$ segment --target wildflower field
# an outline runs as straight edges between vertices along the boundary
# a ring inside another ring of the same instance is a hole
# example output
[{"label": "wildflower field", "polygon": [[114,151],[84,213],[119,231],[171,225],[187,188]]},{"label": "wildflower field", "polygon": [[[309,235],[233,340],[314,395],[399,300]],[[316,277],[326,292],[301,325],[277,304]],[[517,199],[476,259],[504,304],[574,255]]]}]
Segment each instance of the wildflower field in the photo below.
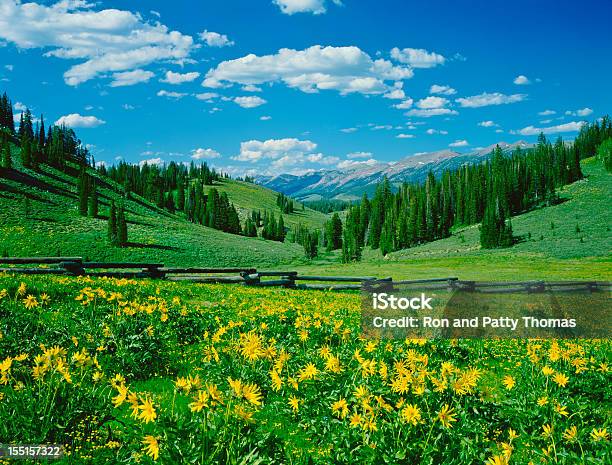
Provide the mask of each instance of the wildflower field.
[{"label": "wildflower field", "polygon": [[0,443],[62,444],[67,454],[55,463],[272,464],[543,464],[610,464],[611,395],[610,340],[391,340],[366,340],[360,337],[360,298],[358,294],[130,280],[0,275]]}]

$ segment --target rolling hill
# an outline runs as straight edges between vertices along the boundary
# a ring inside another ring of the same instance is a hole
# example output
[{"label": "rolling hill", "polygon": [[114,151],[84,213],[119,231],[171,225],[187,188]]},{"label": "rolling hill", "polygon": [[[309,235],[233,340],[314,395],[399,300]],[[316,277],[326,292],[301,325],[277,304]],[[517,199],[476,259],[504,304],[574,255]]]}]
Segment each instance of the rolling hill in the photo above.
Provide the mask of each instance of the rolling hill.
[{"label": "rolling hill", "polygon": [[[304,251],[299,245],[238,236],[188,222],[182,215],[173,215],[133,193],[125,203],[129,232],[129,245],[123,248],[109,246],[106,238],[108,210],[111,200],[122,200],[119,186],[107,178],[101,179],[96,171],[90,170],[90,174],[98,178],[100,205],[100,214],[97,218],[79,217],[76,170],[69,174],[44,165],[37,170],[24,169],[19,162],[19,156],[13,156],[14,165],[12,170],[0,169],[0,253],[11,256],[81,256],[94,260],[113,261],[151,261],[183,266],[271,266],[281,263],[300,261]],[[275,203],[276,194],[264,187],[232,180],[224,180],[214,187],[226,192],[244,217],[253,209],[280,211]],[[301,222],[312,227],[321,227],[327,217],[323,214],[309,209],[282,216],[288,226]]]}]

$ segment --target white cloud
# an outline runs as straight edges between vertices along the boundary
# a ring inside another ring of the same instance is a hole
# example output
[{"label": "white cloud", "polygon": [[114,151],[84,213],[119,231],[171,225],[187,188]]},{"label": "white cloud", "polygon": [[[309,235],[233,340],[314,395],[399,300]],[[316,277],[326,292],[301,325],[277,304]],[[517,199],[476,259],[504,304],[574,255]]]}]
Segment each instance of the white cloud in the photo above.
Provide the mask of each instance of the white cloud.
[{"label": "white cloud", "polygon": [[531,82],[527,77],[523,75],[518,75],[513,81],[514,84],[517,85],[526,85],[531,84]]},{"label": "white cloud", "polygon": [[547,127],[539,127],[529,126],[517,131],[519,134],[529,136],[534,135],[538,135],[541,133],[548,134],[552,134],[566,132],[575,132],[580,131],[581,127],[586,123],[584,122],[578,122],[574,121],[572,122],[566,123],[559,125]]},{"label": "white cloud", "polygon": [[43,48],[48,50],[44,55],[63,59],[80,60],[63,74],[66,84],[74,86],[107,73],[133,70],[159,61],[184,62],[193,48],[193,38],[176,31],[172,31],[159,22],[152,24],[144,21],[139,14],[117,9],[93,10],[94,4],[79,0],[64,0],[49,6],[33,3],[22,3],[15,0],[2,0],[0,18],[0,38],[12,43],[22,49]]},{"label": "white cloud", "polygon": [[394,108],[402,110],[411,108],[414,102],[412,98],[409,98],[398,104],[394,105]]},{"label": "white cloud", "polygon": [[195,97],[199,100],[210,102],[210,101],[215,99],[219,97],[219,94],[211,92],[207,92],[205,93],[201,93],[195,94]]},{"label": "white cloud", "polygon": [[454,142],[449,144],[449,147],[462,147],[469,146],[469,144],[467,140],[457,140]]},{"label": "white cloud", "polygon": [[157,158],[153,158],[145,160],[141,160],[139,163],[140,166],[147,165],[162,165],[165,163],[163,159],[158,157]]},{"label": "white cloud", "polygon": [[391,57],[401,63],[407,64],[415,68],[430,68],[444,64],[446,60],[445,57],[439,54],[422,49],[406,48],[400,50],[400,49],[396,47],[391,50]]},{"label": "white cloud", "polygon": [[8,71],[12,72],[14,70],[14,66],[11,64],[8,64],[4,65],[4,68]]},{"label": "white cloud", "polygon": [[350,160],[343,160],[338,164],[338,168],[346,170],[364,167],[367,166],[372,166],[378,164],[377,160],[371,158],[367,160],[362,161]]},{"label": "white cloud", "polygon": [[162,90],[158,91],[156,95],[162,97],[166,97],[174,99],[179,99],[184,97],[189,94],[172,91],[171,91]]},{"label": "white cloud", "polygon": [[448,133],[448,131],[444,130],[428,129],[426,132],[427,134],[432,135],[436,134],[447,135]]},{"label": "white cloud", "polygon": [[242,87],[242,90],[246,92],[262,92],[262,90],[260,87],[253,85],[246,85]]},{"label": "white cloud", "polygon": [[254,108],[258,107],[267,103],[266,100],[257,96],[245,96],[241,97],[237,97],[233,99],[234,102],[243,108]]},{"label": "white cloud", "polygon": [[416,106],[421,109],[436,109],[445,107],[449,103],[448,99],[442,97],[430,96],[425,98],[418,101]]},{"label": "white cloud", "polygon": [[137,69],[132,71],[120,72],[112,74],[113,80],[109,85],[112,87],[116,87],[131,86],[140,83],[146,83],[154,76],[154,72],[146,71],[141,69]]},{"label": "white cloud", "polygon": [[413,72],[410,67],[395,66],[389,61],[382,59],[373,60],[370,56],[357,47],[324,47],[316,45],[303,50],[282,49],[273,55],[259,56],[252,54],[233,60],[222,62],[208,72],[202,84],[206,87],[218,88],[233,84],[250,85],[279,82],[307,93],[315,93],[322,90],[335,90],[344,95],[352,93],[373,94],[383,94],[389,92],[390,86],[384,81],[398,81],[413,77]]},{"label": "white cloud", "polygon": [[55,120],[55,125],[59,126],[64,125],[71,128],[93,128],[105,124],[105,121],[98,118],[94,116],[83,116],[77,113],[61,116],[56,122]]},{"label": "white cloud", "polygon": [[556,111],[547,109],[547,110],[542,111],[538,113],[538,115],[543,116],[547,116],[556,114]]},{"label": "white cloud", "polygon": [[301,140],[294,138],[287,138],[283,139],[271,139],[263,141],[255,140],[246,141],[241,143],[240,154],[231,159],[242,161],[256,162],[262,159],[279,159],[286,156],[302,156],[307,153],[311,152],[317,148],[317,144],[309,140]]},{"label": "white cloud", "polygon": [[406,114],[406,116],[424,117],[424,118],[436,116],[447,115],[456,115],[459,113],[454,110],[446,108],[435,108],[433,109],[415,109],[409,110]]},{"label": "white cloud", "polygon": [[574,111],[567,111],[566,110],[565,115],[572,116],[576,116],[583,117],[591,115],[594,111],[590,108],[587,107],[585,108]]},{"label": "white cloud", "polygon": [[403,139],[411,139],[416,137],[415,135],[411,134],[409,134],[401,133],[397,135],[396,138]]},{"label": "white cloud", "polygon": [[[317,15],[326,13],[326,0],[273,0],[273,3],[280,7],[282,13],[289,15],[292,15],[296,13],[311,13]],[[342,5],[342,0],[332,0],[333,3],[337,5]]]},{"label": "white cloud", "polygon": [[430,87],[430,94],[452,95],[456,94],[457,92],[455,89],[449,86],[445,85],[435,85],[435,84]]},{"label": "white cloud", "polygon": [[360,151],[362,152],[353,152],[346,155],[346,158],[351,159],[367,159],[371,158],[373,154],[370,152],[366,152]]},{"label": "white cloud", "polygon": [[494,105],[509,104],[524,101],[528,95],[524,94],[517,94],[507,95],[497,92],[493,93],[484,93],[477,95],[464,98],[459,98],[455,100],[463,107],[470,108],[475,108]]},{"label": "white cloud", "polygon": [[267,121],[272,120],[272,117],[270,116],[261,116],[259,119],[262,121]]},{"label": "white cloud", "polygon": [[234,42],[230,40],[227,35],[222,34],[206,30],[199,34],[200,39],[206,43],[210,47],[220,47],[233,46]]},{"label": "white cloud", "polygon": [[13,106],[16,111],[21,112],[25,111],[27,108],[27,106],[21,102],[17,101]]},{"label": "white cloud", "polygon": [[128,111],[133,110],[136,108],[133,105],[129,104],[123,104],[121,107],[125,110]]},{"label": "white cloud", "polygon": [[211,159],[220,158],[221,154],[217,151],[213,149],[209,148],[205,149],[201,148],[191,150],[191,158],[196,160],[207,159]]},{"label": "white cloud", "polygon": [[495,127],[499,126],[498,124],[491,120],[485,120],[487,121],[482,121],[478,123],[478,126],[483,127],[489,128],[491,127]]},{"label": "white cloud", "polygon": [[192,82],[200,76],[200,72],[176,73],[171,71],[167,71],[165,77],[159,81],[171,84],[180,84],[188,82]]},{"label": "white cloud", "polygon": [[355,127],[349,127],[351,128],[346,128],[340,129],[341,132],[349,134],[349,133],[353,133],[359,130]]},{"label": "white cloud", "polygon": [[383,97],[388,99],[403,100],[406,98],[404,91],[400,88],[396,88],[383,95]]}]

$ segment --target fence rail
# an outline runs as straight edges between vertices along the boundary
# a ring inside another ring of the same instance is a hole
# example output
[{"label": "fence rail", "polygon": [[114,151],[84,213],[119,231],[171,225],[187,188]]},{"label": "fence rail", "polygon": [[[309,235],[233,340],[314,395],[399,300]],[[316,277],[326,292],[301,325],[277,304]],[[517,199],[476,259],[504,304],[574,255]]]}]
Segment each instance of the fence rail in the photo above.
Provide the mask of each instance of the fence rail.
[{"label": "fence rail", "polygon": [[[462,281],[455,277],[406,280],[393,281],[391,277],[379,278],[371,276],[325,276],[301,275],[296,271],[259,271],[255,268],[201,268],[197,267],[183,268],[166,267],[160,263],[98,262],[85,261],[80,257],[28,257],[8,258],[0,258],[0,272],[40,275],[41,274],[125,278],[147,278],[200,283],[216,283],[239,284],[258,287],[282,287],[296,289],[344,290],[375,289],[382,286],[387,288],[404,285],[424,285],[423,289],[432,290],[446,289],[485,293],[542,292],[612,291],[612,283],[599,281],[557,281],[553,282],[535,281],[492,282]],[[310,282],[305,285],[299,281]]]}]

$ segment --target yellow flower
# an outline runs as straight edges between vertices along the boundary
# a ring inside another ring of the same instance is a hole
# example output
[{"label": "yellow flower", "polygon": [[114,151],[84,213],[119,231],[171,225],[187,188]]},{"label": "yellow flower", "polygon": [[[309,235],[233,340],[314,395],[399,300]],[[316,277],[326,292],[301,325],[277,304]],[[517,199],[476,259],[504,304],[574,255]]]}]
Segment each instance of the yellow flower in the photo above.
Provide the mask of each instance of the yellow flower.
[{"label": "yellow flower", "polygon": [[600,429],[593,428],[592,432],[590,434],[591,438],[593,442],[607,441],[609,436],[609,435],[606,428]]},{"label": "yellow flower", "polygon": [[289,399],[288,403],[289,405],[292,409],[294,413],[297,413],[299,410],[299,403],[300,401],[296,396],[292,395]]},{"label": "yellow flower", "polygon": [[566,429],[563,434],[563,439],[570,443],[575,441],[577,437],[577,430],[576,426],[572,426],[572,427]]},{"label": "yellow flower", "polygon": [[559,415],[564,416],[568,416],[569,414],[566,406],[561,406],[560,404],[556,404],[558,405],[555,405],[555,410]]},{"label": "yellow flower", "polygon": [[229,381],[230,386],[234,392],[235,396],[240,397],[242,396],[242,382],[239,380],[235,380],[231,378],[228,378],[228,383]]},{"label": "yellow flower", "polygon": [[549,438],[552,435],[553,431],[553,426],[548,424],[544,424],[542,427],[543,431],[541,435],[545,438]]},{"label": "yellow flower", "polygon": [[270,373],[272,388],[273,390],[278,392],[281,388],[283,384],[283,382],[281,378],[276,370],[271,370]]},{"label": "yellow flower", "polygon": [[365,398],[369,396],[369,392],[367,388],[364,385],[360,386],[354,390],[353,394],[357,399],[361,399]]},{"label": "yellow flower", "polygon": [[553,378],[554,382],[561,387],[565,387],[570,379],[564,374],[562,373],[557,373]]},{"label": "yellow flower", "polygon": [[35,297],[31,294],[30,294],[26,297],[28,298],[23,299],[24,306],[28,309],[30,309],[35,308],[39,306],[39,303]]},{"label": "yellow flower", "polygon": [[199,391],[197,397],[194,402],[190,403],[189,406],[192,412],[200,412],[204,408],[210,407],[208,403],[209,397],[207,391]]},{"label": "yellow flower", "polygon": [[309,380],[314,378],[318,374],[318,370],[315,365],[311,362],[306,365],[299,373],[298,378],[299,381]]},{"label": "yellow flower", "polygon": [[155,420],[157,416],[156,412],[152,403],[150,399],[146,398],[142,400],[142,404],[138,406],[140,413],[137,417],[142,420],[146,423],[148,423]]},{"label": "yellow flower", "polygon": [[22,296],[20,295],[25,295],[27,288],[25,283],[23,282],[21,282],[19,288],[18,286],[17,295]]},{"label": "yellow flower", "polygon": [[259,386],[253,383],[248,384],[244,384],[242,387],[242,394],[245,399],[252,404],[256,406],[260,406],[262,404],[261,400],[262,396]]},{"label": "yellow flower", "polygon": [[512,441],[517,438],[520,436],[516,433],[516,431],[511,428],[508,431],[509,440]]},{"label": "yellow flower", "polygon": [[48,305],[50,302],[50,298],[47,293],[42,293],[40,297],[42,305]]},{"label": "yellow flower", "polygon": [[512,390],[516,383],[513,377],[509,375],[508,375],[504,377],[503,382],[503,383],[507,390]]},{"label": "yellow flower", "polygon": [[360,426],[363,420],[363,417],[360,415],[356,413],[354,413],[350,418],[350,426],[353,428]]},{"label": "yellow flower", "polygon": [[452,428],[452,422],[458,421],[454,418],[455,413],[453,408],[450,408],[448,404],[445,404],[442,408],[438,414],[438,419],[442,425],[446,428]]},{"label": "yellow flower", "polygon": [[506,456],[504,455],[496,455],[491,457],[487,460],[486,465],[508,465],[508,460]]},{"label": "yellow flower", "polygon": [[123,384],[117,387],[118,393],[112,400],[114,407],[117,408],[123,404],[123,403],[126,399],[128,392],[128,388]]},{"label": "yellow flower", "polygon": [[543,406],[548,404],[548,400],[547,396],[541,396],[537,401],[537,402],[539,406]]},{"label": "yellow flower", "polygon": [[546,376],[551,376],[553,373],[554,375],[555,370],[548,366],[544,366],[542,369],[542,373]]},{"label": "yellow flower", "polygon": [[340,418],[343,419],[348,415],[348,406],[346,400],[342,398],[332,404],[332,412]]},{"label": "yellow flower", "polygon": [[408,404],[401,410],[400,415],[401,419],[405,422],[410,423],[415,426],[420,422],[421,418],[421,414],[419,409],[416,405],[412,404]]},{"label": "yellow flower", "polygon": [[157,460],[159,456],[159,445],[157,440],[154,436],[148,435],[144,437],[142,442],[145,446],[143,449],[146,454],[150,456],[153,460]]}]

